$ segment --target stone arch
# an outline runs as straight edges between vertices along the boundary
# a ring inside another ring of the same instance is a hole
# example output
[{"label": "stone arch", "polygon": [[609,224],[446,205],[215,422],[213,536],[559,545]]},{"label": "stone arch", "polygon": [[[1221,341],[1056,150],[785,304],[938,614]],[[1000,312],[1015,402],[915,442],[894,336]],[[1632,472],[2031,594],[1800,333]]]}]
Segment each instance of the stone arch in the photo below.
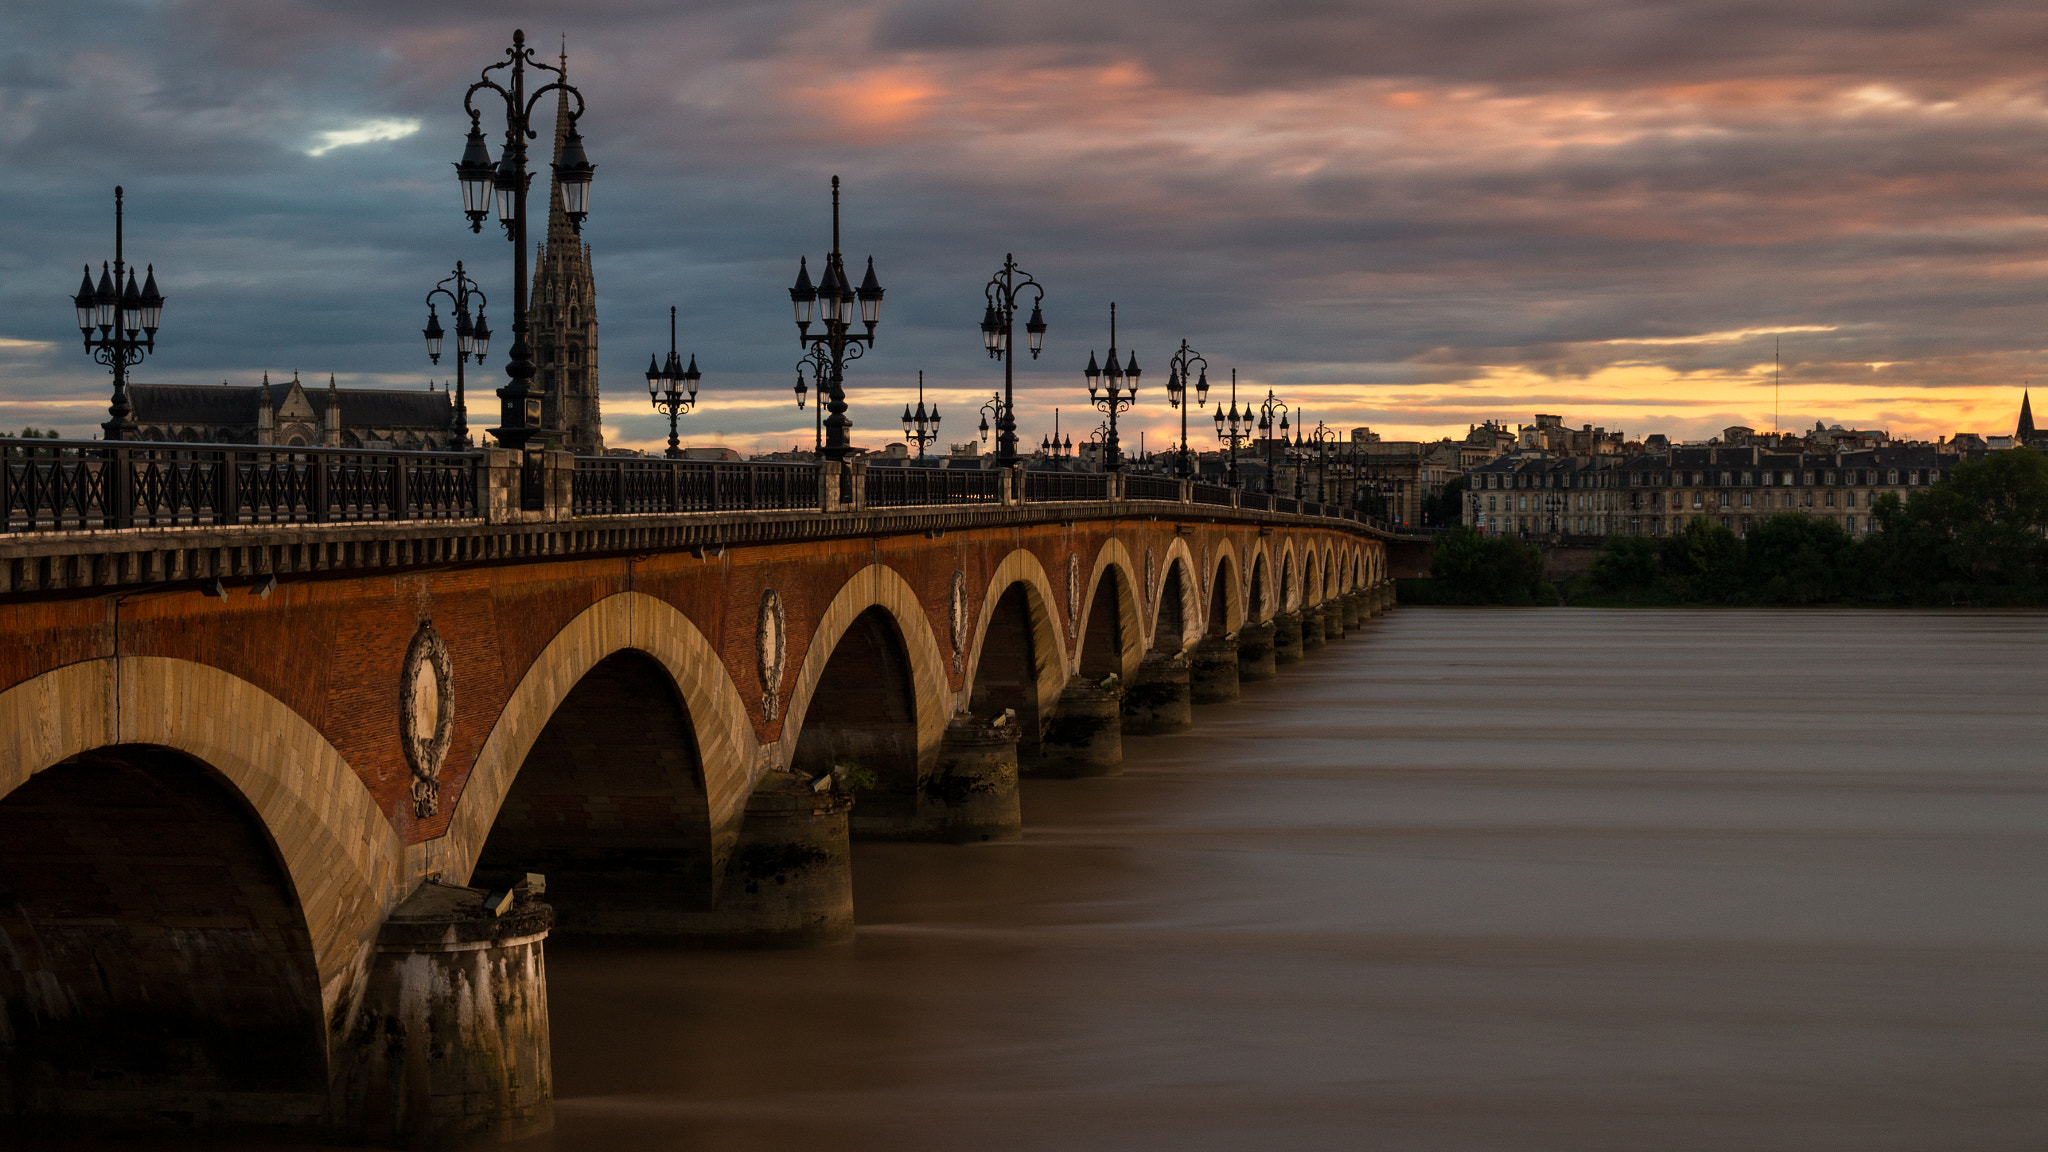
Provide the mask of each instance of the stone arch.
[{"label": "stone arch", "polygon": [[1321,593],[1322,585],[1320,574],[1320,557],[1312,542],[1307,542],[1302,550],[1302,562],[1301,605],[1304,610],[1319,605],[1322,599]]},{"label": "stone arch", "polygon": [[1193,567],[1186,556],[1170,553],[1163,570],[1153,616],[1152,649],[1156,652],[1180,652],[1200,633],[1201,623],[1200,595],[1194,578]]},{"label": "stone arch", "polygon": [[1257,622],[1264,622],[1275,614],[1277,602],[1268,550],[1262,544],[1253,552],[1251,577],[1246,596],[1248,615]]},{"label": "stone arch", "polygon": [[1276,604],[1278,613],[1296,612],[1301,607],[1297,593],[1299,582],[1299,568],[1295,549],[1291,540],[1281,545],[1279,563],[1279,580],[1276,586]]},{"label": "stone arch", "polygon": [[805,781],[838,774],[861,795],[849,822],[852,830],[861,834],[896,835],[915,822],[924,759],[919,742],[919,704],[908,644],[894,614],[880,605],[870,605],[857,614],[832,644],[821,675],[801,717],[788,764]]},{"label": "stone arch", "polygon": [[[1020,675],[1004,673],[1004,682],[1016,681],[1015,694],[1028,698],[1031,714],[1018,710],[1024,734],[1019,744],[1020,765],[1035,758],[1042,723],[1052,716],[1071,667],[1055,606],[1059,602],[1040,560],[1029,550],[1015,549],[998,564],[982,594],[979,617],[973,629],[973,645],[965,665],[963,709],[974,710],[977,685],[984,683],[982,664],[985,657],[1018,657],[1026,637],[1032,665]],[[982,707],[1011,707],[986,697]]]},{"label": "stone arch", "polygon": [[1242,584],[1238,574],[1238,557],[1234,542],[1225,536],[1217,542],[1208,584],[1209,590],[1205,608],[1204,633],[1215,638],[1242,629],[1246,618]]},{"label": "stone arch", "polygon": [[447,831],[438,843],[440,859],[451,881],[466,882],[475,868],[522,767],[565,700],[601,662],[623,651],[644,654],[665,673],[691,727],[704,786],[715,868],[721,866],[735,839],[745,800],[756,778],[755,742],[740,695],[716,652],[694,623],[667,602],[640,592],[620,592],[595,603],[564,626],[536,657],[504,705],[454,803]]},{"label": "stone arch", "polygon": [[1145,615],[1135,568],[1127,548],[1118,538],[1110,537],[1098,549],[1084,595],[1082,613],[1078,625],[1074,672],[1095,680],[1113,673],[1128,679],[1135,673],[1146,647],[1142,625]]},{"label": "stone arch", "polygon": [[0,1109],[17,1114],[169,1123],[196,1112],[215,1122],[315,1128],[326,1113],[328,1050],[319,975],[301,901],[269,827],[233,781],[188,753],[143,743],[96,747],[38,772],[0,799],[0,937],[5,943],[0,969]]},{"label": "stone arch", "polygon": [[871,564],[850,576],[818,619],[805,646],[803,661],[793,674],[784,676],[788,686],[782,729],[770,752],[764,755],[764,769],[769,764],[794,765],[803,726],[837,646],[864,613],[876,608],[891,621],[907,662],[914,708],[918,772],[929,771],[953,709],[947,661],[941,652],[922,601],[902,576],[884,564]]},{"label": "stone arch", "polygon": [[471,871],[471,884],[500,891],[513,888],[528,871],[545,875],[558,929],[567,933],[644,936],[672,936],[688,916],[712,908],[723,854],[713,833],[703,764],[690,712],[661,661],[636,648],[623,648],[600,659],[569,689],[543,727],[509,787]]},{"label": "stone arch", "polygon": [[214,667],[172,658],[131,656],[84,661],[56,669],[0,693],[0,729],[13,737],[0,748],[0,796],[9,795],[41,771],[100,748],[144,745],[180,753],[206,766],[238,791],[269,835],[304,917],[320,991],[322,1019],[335,1020],[363,972],[382,919],[426,865],[406,853],[388,819],[344,759],[311,724],[262,688]]}]

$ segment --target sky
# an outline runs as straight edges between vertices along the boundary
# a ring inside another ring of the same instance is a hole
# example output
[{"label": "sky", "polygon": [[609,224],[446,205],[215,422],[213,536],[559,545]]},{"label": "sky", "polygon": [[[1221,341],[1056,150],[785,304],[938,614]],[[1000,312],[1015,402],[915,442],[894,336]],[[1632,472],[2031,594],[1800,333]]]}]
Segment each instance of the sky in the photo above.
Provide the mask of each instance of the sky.
[{"label": "sky", "polygon": [[[640,375],[678,307],[680,347],[705,373],[698,410],[682,418],[684,443],[761,450],[810,444],[813,415],[792,403],[798,345],[786,295],[800,255],[816,263],[829,246],[829,177],[844,179],[843,246],[855,275],[870,254],[887,293],[876,346],[847,375],[856,445],[887,444],[922,370],[947,443],[967,440],[1002,371],[981,349],[982,289],[1009,252],[1045,286],[1045,355],[1017,364],[1019,424],[1027,440],[1096,429],[1081,373],[1118,303],[1119,344],[1147,370],[1126,438],[1158,449],[1179,427],[1164,390],[1166,361],[1184,340],[1208,361],[1213,400],[1273,396],[1328,427],[1423,439],[1555,412],[1569,424],[1700,440],[1727,426],[1884,428],[1901,437],[2010,432],[2025,382],[2048,374],[2048,5],[1964,0],[1180,0],[580,1],[546,4],[397,0],[15,0],[0,9],[0,419],[89,436],[105,417],[108,377],[79,347],[69,301],[83,264],[112,257],[112,186],[127,187],[127,254],[154,267],[167,301],[157,349],[135,378],[160,383],[256,383],[262,376],[418,389],[453,374],[424,355],[425,292],[459,260],[506,299],[513,253],[496,228],[468,231],[451,165],[463,147],[462,89],[523,29],[548,54],[565,38],[596,178],[585,235],[594,249],[607,441],[656,448],[667,435]],[[470,382],[501,383],[510,325],[494,311],[494,356]],[[1196,410],[1189,440],[1216,443],[1208,412]]]}]

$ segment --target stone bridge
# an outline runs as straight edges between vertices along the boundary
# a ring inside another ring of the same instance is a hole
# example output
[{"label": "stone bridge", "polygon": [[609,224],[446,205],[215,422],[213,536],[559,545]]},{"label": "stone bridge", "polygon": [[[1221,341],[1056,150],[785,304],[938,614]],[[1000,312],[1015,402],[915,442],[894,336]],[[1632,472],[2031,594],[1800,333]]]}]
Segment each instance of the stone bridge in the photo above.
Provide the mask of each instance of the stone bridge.
[{"label": "stone bridge", "polygon": [[0,485],[0,991],[0,1113],[20,1122],[192,1127],[411,1143],[522,1135],[551,1120],[542,940],[553,930],[725,946],[788,946],[843,941],[854,931],[848,835],[966,841],[1018,835],[1017,774],[1114,774],[1125,734],[1166,733],[1391,604],[1386,531],[1342,511],[1158,478],[786,465],[305,451],[91,444],[8,448]]}]

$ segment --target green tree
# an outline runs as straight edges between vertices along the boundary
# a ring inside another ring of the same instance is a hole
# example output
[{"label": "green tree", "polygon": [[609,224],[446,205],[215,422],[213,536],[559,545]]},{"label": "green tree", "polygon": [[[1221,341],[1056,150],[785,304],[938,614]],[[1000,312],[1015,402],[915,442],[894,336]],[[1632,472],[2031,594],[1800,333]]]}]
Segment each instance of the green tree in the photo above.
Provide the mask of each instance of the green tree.
[{"label": "green tree", "polygon": [[1588,576],[1594,590],[1602,594],[1633,600],[1660,596],[1663,592],[1664,578],[1657,541],[1647,537],[1618,535],[1607,538],[1595,559]]},{"label": "green tree", "polygon": [[1743,540],[1731,530],[1702,515],[1691,518],[1683,531],[1660,541],[1659,553],[1665,573],[1675,578],[1683,599],[1716,603],[1732,603],[1742,598],[1746,581]]},{"label": "green tree", "polygon": [[1435,526],[1462,525],[1468,481],[1466,476],[1458,476],[1446,483],[1440,491],[1424,500],[1422,508],[1423,524]]},{"label": "green tree", "polygon": [[1742,542],[1747,571],[1740,583],[1743,598],[1759,604],[1800,605],[1841,601],[1852,593],[1852,579],[1848,561],[1855,543],[1837,523],[1790,512],[1769,516],[1753,527]]},{"label": "green tree", "polygon": [[1534,546],[1509,537],[1482,537],[1472,530],[1461,526],[1438,538],[1432,551],[1431,574],[1433,580],[1432,597],[1437,603],[1458,604],[1529,605],[1555,603],[1555,589],[1544,579],[1542,555]]}]

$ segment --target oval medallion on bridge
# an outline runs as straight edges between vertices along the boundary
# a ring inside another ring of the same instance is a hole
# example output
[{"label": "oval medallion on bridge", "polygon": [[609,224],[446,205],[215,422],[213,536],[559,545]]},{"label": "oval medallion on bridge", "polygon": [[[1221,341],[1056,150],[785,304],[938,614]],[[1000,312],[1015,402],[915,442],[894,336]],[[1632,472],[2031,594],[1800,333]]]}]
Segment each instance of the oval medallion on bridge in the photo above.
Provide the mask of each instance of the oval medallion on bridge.
[{"label": "oval medallion on bridge", "polygon": [[962,669],[968,627],[965,588],[964,571],[957,568],[952,578],[949,606],[949,621],[953,671],[958,675]]},{"label": "oval medallion on bridge", "polygon": [[784,670],[786,647],[786,634],[782,607],[777,590],[769,589],[763,592],[760,606],[757,639],[758,670],[762,689],[762,709],[764,720],[773,722],[779,714],[779,693]]},{"label": "oval medallion on bridge", "polygon": [[450,743],[454,710],[452,691],[452,665],[445,645],[429,622],[422,622],[406,654],[400,681],[401,703],[401,739],[412,774],[411,795],[415,818],[428,818],[438,813],[438,774]]}]

